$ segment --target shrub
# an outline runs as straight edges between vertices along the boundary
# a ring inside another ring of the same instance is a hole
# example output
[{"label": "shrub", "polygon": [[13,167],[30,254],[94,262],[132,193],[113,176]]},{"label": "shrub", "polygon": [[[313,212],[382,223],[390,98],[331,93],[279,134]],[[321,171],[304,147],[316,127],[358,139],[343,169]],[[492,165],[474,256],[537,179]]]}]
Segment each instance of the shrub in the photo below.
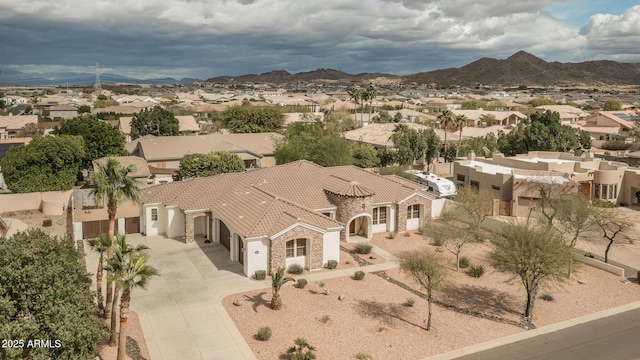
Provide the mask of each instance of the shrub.
[{"label": "shrub", "polygon": [[337,267],[338,263],[338,261],[336,260],[328,260],[327,264],[327,268],[331,269],[335,269]]},{"label": "shrub", "polygon": [[632,144],[630,143],[626,143],[625,141],[621,140],[611,140],[613,141],[608,141],[603,143],[600,147],[605,150],[626,150],[630,148]]},{"label": "shrub", "polygon": [[271,331],[270,327],[266,326],[265,327],[261,327],[258,331],[256,335],[256,338],[261,341],[266,341],[270,339],[272,335],[272,331]]},{"label": "shrub", "polygon": [[303,273],[304,269],[301,265],[297,264],[293,264],[288,267],[287,272],[291,274],[301,274]]},{"label": "shrub", "polygon": [[407,230],[404,234],[405,237],[410,237],[411,235],[412,234],[408,231]]},{"label": "shrub", "polygon": [[412,308],[415,303],[415,299],[410,297],[408,298],[407,299],[405,305]]},{"label": "shrub", "polygon": [[301,278],[297,280],[296,287],[303,289],[307,284],[307,280],[303,278]]},{"label": "shrub", "polygon": [[471,262],[469,258],[465,256],[462,256],[459,260],[459,264],[460,268],[464,269],[469,267],[471,264]]},{"label": "shrub", "polygon": [[617,207],[617,204],[604,200],[593,200],[592,205],[596,207],[607,208],[613,208]]},{"label": "shrub", "polygon": [[444,239],[443,239],[439,237],[434,237],[432,240],[432,244],[435,246],[439,247],[444,245]]},{"label": "shrub", "polygon": [[372,245],[367,242],[359,242],[361,243],[357,243],[354,248],[354,251],[359,254],[368,254],[371,252],[372,246]]},{"label": "shrub", "polygon": [[428,236],[430,232],[429,230],[430,230],[428,226],[424,225],[420,227],[418,231],[420,235],[424,236]]},{"label": "shrub", "polygon": [[256,280],[265,280],[266,278],[266,271],[264,270],[259,270],[255,271],[255,276]]},{"label": "shrub", "polygon": [[365,274],[363,271],[356,271],[354,274],[354,279],[357,280],[362,280],[364,278]]},{"label": "shrub", "polygon": [[50,219],[45,219],[42,224],[43,227],[48,227],[52,226],[52,220]]},{"label": "shrub", "polygon": [[482,265],[475,265],[471,264],[468,269],[467,272],[470,276],[477,278],[479,278],[484,275],[485,271],[485,267]]},{"label": "shrub", "polygon": [[371,360],[373,359],[371,355],[365,352],[360,352],[356,354],[355,357],[358,360]]},{"label": "shrub", "polygon": [[324,315],[318,320],[322,323],[326,323],[330,320],[330,316],[328,315]]},{"label": "shrub", "polygon": [[388,239],[394,239],[396,236],[395,232],[391,231],[388,234]]},{"label": "shrub", "polygon": [[553,301],[554,299],[552,295],[548,294],[543,294],[541,297],[542,300],[547,301]]}]

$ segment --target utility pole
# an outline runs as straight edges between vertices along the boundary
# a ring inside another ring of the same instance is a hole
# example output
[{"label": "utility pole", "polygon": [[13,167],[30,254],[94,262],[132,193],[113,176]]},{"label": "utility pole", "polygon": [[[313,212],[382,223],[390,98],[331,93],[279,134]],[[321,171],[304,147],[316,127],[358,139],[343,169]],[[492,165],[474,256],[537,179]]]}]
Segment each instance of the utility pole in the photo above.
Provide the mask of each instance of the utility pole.
[{"label": "utility pole", "polygon": [[95,89],[98,94],[102,93],[101,92],[101,86],[99,74],[99,63],[96,63],[96,74]]}]

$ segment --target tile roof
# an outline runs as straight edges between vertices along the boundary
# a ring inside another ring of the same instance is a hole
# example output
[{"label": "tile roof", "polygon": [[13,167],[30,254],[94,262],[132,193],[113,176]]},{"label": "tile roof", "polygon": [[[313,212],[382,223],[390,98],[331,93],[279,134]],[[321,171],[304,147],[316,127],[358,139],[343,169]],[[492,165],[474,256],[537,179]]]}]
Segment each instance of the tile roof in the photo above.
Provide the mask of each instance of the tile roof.
[{"label": "tile roof", "polygon": [[233,228],[249,236],[273,235],[294,224],[301,222],[325,229],[341,225],[337,222],[315,211],[335,208],[325,190],[345,195],[362,196],[372,196],[373,204],[399,202],[413,195],[419,194],[430,199],[436,199],[433,195],[426,192],[421,185],[396,176],[381,176],[353,166],[323,167],[307,161],[303,160],[286,164],[239,173],[231,173],[202,178],[197,178],[150,187],[141,191],[142,203],[161,203],[165,205],[176,206],[184,210],[211,210]]},{"label": "tile roof", "polygon": [[144,156],[147,161],[152,161],[174,159],[180,159],[185,155],[189,153],[210,153],[223,141],[234,146],[238,149],[262,156],[273,155],[275,148],[274,140],[282,136],[275,133],[230,134],[214,133],[213,134],[192,136],[166,136],[141,139],[137,146],[142,150],[140,155]]},{"label": "tile roof", "polygon": [[105,164],[109,158],[114,158],[123,166],[133,165],[136,169],[128,175],[131,177],[136,178],[144,177],[145,178],[149,176],[150,174],[148,165],[145,159],[135,156],[117,156],[115,157],[104,157],[94,160],[93,168],[95,172],[97,169],[97,164]]},{"label": "tile roof", "polygon": [[0,128],[5,127],[10,130],[18,130],[23,128],[29,123],[33,123],[38,124],[38,115],[19,115],[17,116],[0,116]]}]

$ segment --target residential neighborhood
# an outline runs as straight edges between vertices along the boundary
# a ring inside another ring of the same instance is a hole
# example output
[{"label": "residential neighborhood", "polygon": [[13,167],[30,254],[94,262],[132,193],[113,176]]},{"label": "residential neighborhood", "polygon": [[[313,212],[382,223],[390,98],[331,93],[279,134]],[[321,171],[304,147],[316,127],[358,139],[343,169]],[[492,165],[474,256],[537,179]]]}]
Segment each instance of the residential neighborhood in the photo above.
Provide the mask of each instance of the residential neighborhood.
[{"label": "residential neighborhood", "polygon": [[[346,84],[313,81],[289,85],[196,83],[186,86],[152,86],[5,87],[0,89],[0,240],[68,239],[85,271],[91,274],[90,306],[100,314],[85,325],[96,330],[87,349],[103,359],[174,359],[282,359],[295,332],[318,349],[319,358],[383,359],[398,355],[415,360],[441,356],[507,336],[527,336],[528,331],[633,303],[640,297],[638,244],[640,212],[640,109],[640,95],[627,88],[587,93],[582,89],[532,88],[439,88],[433,85],[378,83]],[[527,279],[504,254],[523,238],[549,242],[534,246],[544,266],[534,269],[547,277]],[[124,267],[135,263],[143,267],[131,277],[143,285],[123,286]],[[452,185],[454,195],[445,195],[422,179],[433,178]],[[313,336],[325,332],[349,340],[353,354],[332,356],[345,349],[332,336]],[[433,306],[433,326],[439,334],[465,339],[456,344],[430,336]],[[535,292],[522,288],[520,278],[535,282]],[[447,280],[447,285],[435,286],[422,278]]]}]

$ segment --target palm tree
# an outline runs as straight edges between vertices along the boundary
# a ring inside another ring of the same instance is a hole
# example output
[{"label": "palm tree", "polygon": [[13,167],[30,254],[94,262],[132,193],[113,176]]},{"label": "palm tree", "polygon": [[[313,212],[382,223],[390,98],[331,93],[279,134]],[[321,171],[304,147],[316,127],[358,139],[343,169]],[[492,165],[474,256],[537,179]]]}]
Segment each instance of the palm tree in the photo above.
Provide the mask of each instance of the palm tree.
[{"label": "palm tree", "polygon": [[120,306],[120,328],[118,344],[117,360],[124,360],[127,358],[126,353],[126,339],[128,316],[132,289],[137,288],[145,288],[151,278],[160,274],[157,269],[147,264],[149,254],[145,252],[135,250],[139,248],[130,248],[122,236],[124,245],[124,251],[121,246],[114,246],[114,254],[109,263],[113,270],[118,274],[116,282],[116,288],[122,291]]},{"label": "palm tree", "polygon": [[377,95],[377,89],[373,84],[369,84],[367,88],[364,91],[366,99],[367,100],[369,101],[369,117],[368,119],[369,123],[371,122],[372,104],[373,101]]},{"label": "palm tree", "polygon": [[[353,99],[355,103],[354,117],[357,123],[357,112],[358,104],[359,106],[361,100],[363,100],[364,94],[364,89],[357,87],[353,86],[355,87],[350,88],[348,92],[350,96],[350,99]],[[362,112],[361,114],[361,123],[362,121]]]},{"label": "palm tree", "polygon": [[[96,171],[91,174],[91,180],[95,186],[90,190],[90,195],[94,196],[96,205],[101,205],[106,199],[109,222],[108,231],[108,237],[113,242],[115,231],[115,223],[118,204],[123,201],[128,200],[139,202],[139,183],[127,175],[135,171],[135,167],[131,165],[124,167],[114,158],[109,158],[106,163],[99,163]],[[113,298],[113,282],[108,280],[107,284],[106,295],[105,317],[109,323],[111,315],[111,309]],[[107,258],[110,259],[113,255],[113,250],[109,248]]]},{"label": "palm tree", "polygon": [[[134,247],[127,243],[125,235],[118,234],[113,244],[114,256],[110,259],[114,259],[117,255],[121,258],[129,257],[135,254],[140,254],[150,249],[149,247],[141,244]],[[115,346],[117,337],[117,314],[116,310],[120,287],[116,286],[113,293],[113,298],[111,306],[111,314],[110,318],[111,332],[109,343],[110,346]],[[109,261],[107,268],[110,280],[116,282],[122,278],[124,269],[122,266],[124,262],[122,259],[115,261]]]},{"label": "palm tree", "polygon": [[461,144],[462,132],[463,128],[467,125],[468,118],[464,115],[459,115],[455,117],[454,124],[455,122],[455,127],[459,129],[459,138],[458,145],[456,151],[456,158],[458,157]]},{"label": "palm tree", "polygon": [[99,258],[97,270],[96,275],[97,289],[98,305],[99,310],[104,317],[104,299],[102,293],[102,285],[104,269],[104,257],[107,252],[111,249],[112,243],[111,239],[103,234],[102,234],[97,238],[88,240],[88,244],[91,248],[93,250],[99,254]]},{"label": "palm tree", "polygon": [[441,127],[444,131],[444,150],[445,154],[444,158],[446,163],[447,149],[447,130],[450,124],[454,121],[455,117],[455,115],[449,109],[441,110],[441,114],[438,115],[438,120],[440,120]]},{"label": "palm tree", "polygon": [[282,286],[286,283],[292,281],[296,280],[290,277],[284,277],[285,268],[280,267],[275,274],[272,274],[272,294],[273,292],[271,303],[271,307],[273,310],[277,310],[281,309],[282,305],[282,300],[280,296],[279,292]]}]

